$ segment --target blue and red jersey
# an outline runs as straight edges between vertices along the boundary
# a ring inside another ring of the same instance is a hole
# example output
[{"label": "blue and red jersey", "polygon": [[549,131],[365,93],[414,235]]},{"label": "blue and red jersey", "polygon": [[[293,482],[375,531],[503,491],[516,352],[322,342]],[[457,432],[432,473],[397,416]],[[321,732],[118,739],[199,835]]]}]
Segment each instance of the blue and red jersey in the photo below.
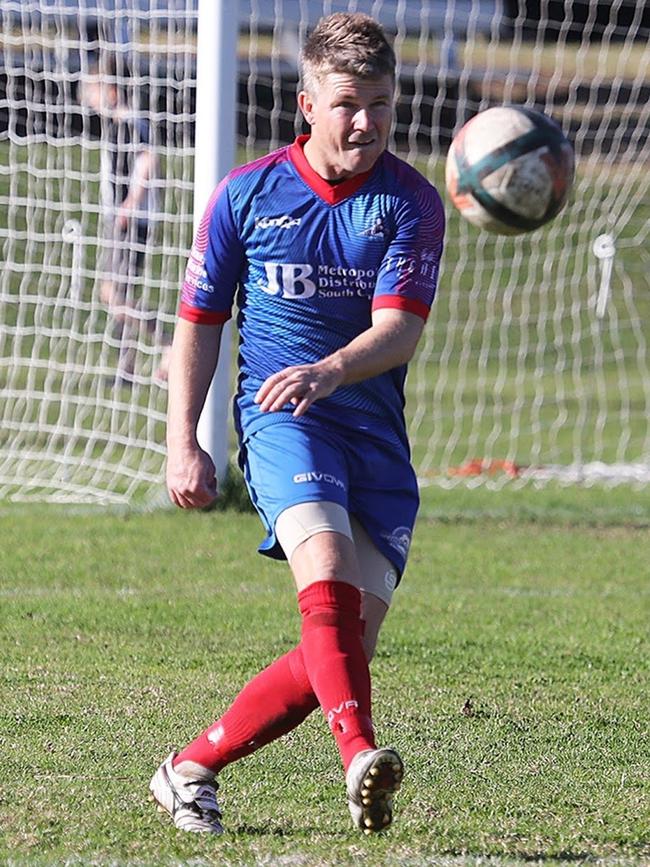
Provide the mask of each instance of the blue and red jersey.
[{"label": "blue and red jersey", "polygon": [[[412,167],[385,151],[370,171],[331,185],[310,167],[303,150],[307,136],[300,136],[293,144],[230,172],[213,193],[194,241],[182,291],[180,317],[197,323],[216,324],[229,320],[236,295],[240,341],[240,368],[236,407],[236,421],[242,438],[291,414],[293,406],[280,413],[261,413],[253,398],[267,377],[288,366],[319,361],[348,343],[371,326],[372,311],[384,308],[404,310],[426,319],[435,294],[444,235],[444,211],[436,189]],[[369,379],[343,387],[311,406],[304,419],[377,433],[393,433],[406,442],[403,412],[406,366],[401,366]]]}]

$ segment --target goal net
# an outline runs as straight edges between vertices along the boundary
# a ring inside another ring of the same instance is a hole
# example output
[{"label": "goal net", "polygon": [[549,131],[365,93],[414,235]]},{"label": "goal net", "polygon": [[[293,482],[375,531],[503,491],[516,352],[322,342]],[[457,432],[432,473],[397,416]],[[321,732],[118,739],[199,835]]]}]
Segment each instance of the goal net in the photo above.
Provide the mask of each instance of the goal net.
[{"label": "goal net", "polygon": [[[473,228],[448,207],[448,231],[439,294],[407,382],[408,420],[415,464],[422,484],[500,484],[511,479],[650,482],[650,362],[647,345],[650,310],[650,144],[649,14],[647,6],[627,0],[555,3],[548,0],[495,0],[311,2],[307,0],[244,0],[231,6],[239,11],[238,162],[290,141],[302,128],[296,105],[296,56],[303,36],[322,14],[348,9],[374,14],[392,36],[398,58],[399,96],[391,147],[443,189],[445,153],[454,132],[477,111],[506,102],[527,105],[552,115],[575,145],[577,177],[569,205],[550,226],[517,239],[490,236]],[[0,286],[0,498],[118,503],[159,494],[164,474],[165,361],[192,231],[197,22],[197,0],[3,0],[0,64],[0,239],[3,263]],[[124,220],[122,198],[131,195],[129,218]]]}]

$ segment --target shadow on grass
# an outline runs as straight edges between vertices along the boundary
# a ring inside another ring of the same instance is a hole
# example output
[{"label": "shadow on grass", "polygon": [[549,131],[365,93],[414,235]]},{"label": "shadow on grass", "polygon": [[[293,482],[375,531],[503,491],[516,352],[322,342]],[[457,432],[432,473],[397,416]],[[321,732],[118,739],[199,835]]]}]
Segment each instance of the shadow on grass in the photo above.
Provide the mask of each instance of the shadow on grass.
[{"label": "shadow on grass", "polygon": [[[509,864],[548,863],[554,864],[565,863],[573,863],[596,864],[604,860],[603,856],[593,852],[581,851],[535,852],[520,851],[495,854],[487,854],[483,852],[471,852],[454,849],[447,849],[440,854],[440,858],[451,858],[464,860],[475,859],[487,865],[493,862],[496,867],[502,863],[505,867]],[[619,859],[614,859],[614,864]]]},{"label": "shadow on grass", "polygon": [[256,826],[245,824],[236,826],[234,833],[238,835],[245,835],[265,837],[290,837],[294,836],[292,830],[279,827],[261,826]]}]

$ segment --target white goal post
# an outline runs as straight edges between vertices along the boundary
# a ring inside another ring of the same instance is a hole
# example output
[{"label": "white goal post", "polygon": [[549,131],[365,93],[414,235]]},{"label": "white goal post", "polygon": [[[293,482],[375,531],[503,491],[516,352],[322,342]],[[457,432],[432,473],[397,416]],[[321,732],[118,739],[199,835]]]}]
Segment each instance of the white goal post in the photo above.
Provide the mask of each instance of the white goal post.
[{"label": "white goal post", "polygon": [[[197,217],[215,183],[230,167],[292,140],[302,128],[296,105],[297,55],[303,36],[322,14],[343,10],[368,12],[380,20],[393,40],[398,59],[399,94],[391,147],[443,188],[445,152],[455,131],[477,111],[508,102],[544,110],[559,123],[576,148],[577,180],[567,208],[547,227],[516,239],[488,236],[464,222],[447,203],[448,229],[439,293],[407,381],[407,419],[420,483],[446,486],[535,482],[650,482],[650,143],[650,4],[631,0],[422,0],[242,0],[238,3],[181,0],[2,0],[0,21],[0,499],[123,504],[161,497],[165,461],[166,355],[176,316],[179,290]],[[214,399],[222,416],[203,437],[221,470],[234,442],[225,414],[234,388],[234,374],[223,374]],[[102,82],[120,99],[119,116],[93,101]],[[137,202],[126,231],[122,230],[118,196],[130,190]],[[134,165],[140,185],[128,186]],[[209,112],[222,99],[220,115]]]},{"label": "white goal post", "polygon": [[[235,164],[235,119],[236,109],[238,16],[233,13],[233,4],[223,0],[199,0],[199,24],[197,36],[197,69],[194,178],[193,230],[195,235],[211,194],[219,182]],[[197,434],[201,446],[212,456],[219,481],[223,481],[227,472],[229,452],[230,362],[231,322],[223,325],[220,358],[199,423]]]}]

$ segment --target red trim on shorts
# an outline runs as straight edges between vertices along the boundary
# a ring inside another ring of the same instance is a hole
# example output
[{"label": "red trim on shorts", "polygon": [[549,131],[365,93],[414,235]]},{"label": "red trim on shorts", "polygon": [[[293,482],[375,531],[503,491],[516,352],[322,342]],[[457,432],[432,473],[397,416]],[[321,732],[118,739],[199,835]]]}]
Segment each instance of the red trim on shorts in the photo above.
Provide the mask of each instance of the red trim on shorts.
[{"label": "red trim on shorts", "polygon": [[381,295],[373,300],[372,307],[373,311],[378,309],[389,308],[402,310],[417,315],[426,321],[430,312],[430,308],[424,303],[418,300],[396,295]]},{"label": "red trim on shorts", "polygon": [[212,325],[223,324],[231,318],[231,314],[229,311],[225,312],[215,312],[193,307],[182,301],[179,310],[179,317],[183,319],[194,323],[206,325]]},{"label": "red trim on shorts", "polygon": [[304,145],[309,139],[310,135],[299,135],[288,150],[290,160],[300,176],[315,193],[327,203],[331,205],[337,204],[354,194],[366,181],[372,173],[375,166],[366,172],[359,174],[333,185],[319,175],[311,166],[304,153]]}]

